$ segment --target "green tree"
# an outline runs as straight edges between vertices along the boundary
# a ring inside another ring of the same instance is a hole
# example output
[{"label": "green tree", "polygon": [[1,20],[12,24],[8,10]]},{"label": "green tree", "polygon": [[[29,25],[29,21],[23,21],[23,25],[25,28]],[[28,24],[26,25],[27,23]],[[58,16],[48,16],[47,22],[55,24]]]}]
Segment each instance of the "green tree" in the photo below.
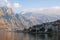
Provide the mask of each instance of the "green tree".
[{"label": "green tree", "polygon": [[38,30],[44,32],[45,30],[45,28],[43,27],[39,29],[41,30]]},{"label": "green tree", "polygon": [[36,30],[31,30],[31,32],[36,32]]},{"label": "green tree", "polygon": [[46,31],[48,32],[52,32],[53,31],[52,28],[50,28]]}]

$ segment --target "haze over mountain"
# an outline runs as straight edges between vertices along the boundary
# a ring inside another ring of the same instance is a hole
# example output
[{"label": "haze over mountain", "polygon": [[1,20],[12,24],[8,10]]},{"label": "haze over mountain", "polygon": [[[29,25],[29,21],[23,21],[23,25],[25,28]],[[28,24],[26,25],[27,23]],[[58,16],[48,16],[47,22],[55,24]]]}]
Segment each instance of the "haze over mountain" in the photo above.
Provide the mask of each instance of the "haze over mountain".
[{"label": "haze over mountain", "polygon": [[[21,12],[21,14],[28,17],[32,17],[32,18],[40,19],[40,21],[42,20],[44,22],[54,21],[54,20],[60,19],[60,16],[59,15],[60,15],[60,7],[40,8],[40,9],[26,9]],[[42,20],[43,19],[43,20]]]}]

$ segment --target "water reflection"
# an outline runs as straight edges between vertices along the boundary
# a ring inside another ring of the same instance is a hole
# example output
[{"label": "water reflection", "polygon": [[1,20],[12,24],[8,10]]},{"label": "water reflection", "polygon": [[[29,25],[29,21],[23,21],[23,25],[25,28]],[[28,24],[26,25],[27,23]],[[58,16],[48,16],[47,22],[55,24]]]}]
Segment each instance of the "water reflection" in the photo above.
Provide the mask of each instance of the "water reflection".
[{"label": "water reflection", "polygon": [[13,37],[14,34],[10,32],[6,33],[8,32],[0,32],[0,40],[14,40],[14,35]]},{"label": "water reflection", "polygon": [[0,32],[0,40],[60,40],[60,33],[54,34],[32,34],[24,33],[20,33],[8,32]]}]

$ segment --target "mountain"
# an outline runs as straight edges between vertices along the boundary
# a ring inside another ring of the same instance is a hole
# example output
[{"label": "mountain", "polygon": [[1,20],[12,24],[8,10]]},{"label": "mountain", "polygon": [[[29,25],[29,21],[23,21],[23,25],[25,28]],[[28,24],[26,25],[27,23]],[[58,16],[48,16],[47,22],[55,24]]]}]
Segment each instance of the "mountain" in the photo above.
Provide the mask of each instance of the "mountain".
[{"label": "mountain", "polygon": [[60,32],[60,20],[56,20],[56,21],[45,23],[40,24],[38,25],[34,25],[34,26],[27,28],[29,29],[24,29],[24,32],[35,33],[51,33],[56,32]]},{"label": "mountain", "polygon": [[15,17],[15,15],[11,8],[5,7],[0,7],[0,29],[7,30],[11,30],[22,29],[22,26],[20,25],[20,21],[16,19],[18,18]]},{"label": "mountain", "polygon": [[[45,14],[34,12],[24,12],[24,11],[21,13],[20,14],[24,16],[24,20],[27,21],[30,26],[32,25],[41,24],[43,23],[55,21],[60,19],[60,16],[58,15],[47,15],[44,13]],[[28,20],[29,20],[29,21],[28,22]]]},{"label": "mountain", "polygon": [[23,11],[18,14],[15,14],[12,9],[13,8],[4,7],[0,7],[0,29],[7,30],[23,30],[24,28],[28,28],[33,26],[34,25],[40,24],[53,21],[60,19],[60,15],[48,15],[40,13],[30,12],[25,12]]},{"label": "mountain", "polygon": [[[27,23],[29,22],[25,22],[27,21],[27,18],[24,16],[20,14],[15,14],[12,9],[13,8],[4,7],[0,7],[0,29],[5,30],[23,30],[25,28],[29,28],[31,26]],[[29,19],[28,21],[30,21]]]}]

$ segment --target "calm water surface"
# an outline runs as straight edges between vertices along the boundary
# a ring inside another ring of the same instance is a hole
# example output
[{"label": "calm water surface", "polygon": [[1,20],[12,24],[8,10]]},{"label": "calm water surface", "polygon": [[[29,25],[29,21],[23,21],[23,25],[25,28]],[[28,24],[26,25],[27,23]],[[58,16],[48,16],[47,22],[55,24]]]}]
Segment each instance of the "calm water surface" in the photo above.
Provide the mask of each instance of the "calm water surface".
[{"label": "calm water surface", "polygon": [[60,33],[56,34],[31,34],[25,33],[21,33],[9,32],[0,32],[0,40],[60,40]]}]

